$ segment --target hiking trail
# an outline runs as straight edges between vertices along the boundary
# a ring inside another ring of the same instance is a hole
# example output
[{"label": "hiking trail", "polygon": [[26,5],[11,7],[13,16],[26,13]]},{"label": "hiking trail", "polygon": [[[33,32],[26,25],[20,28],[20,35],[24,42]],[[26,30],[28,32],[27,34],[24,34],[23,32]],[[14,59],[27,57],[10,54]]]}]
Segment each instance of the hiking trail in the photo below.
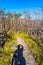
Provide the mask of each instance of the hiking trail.
[{"label": "hiking trail", "polygon": [[23,47],[23,57],[24,57],[26,61],[26,65],[37,65],[37,64],[30,50],[23,39],[19,37],[17,37],[17,45],[21,44]]}]

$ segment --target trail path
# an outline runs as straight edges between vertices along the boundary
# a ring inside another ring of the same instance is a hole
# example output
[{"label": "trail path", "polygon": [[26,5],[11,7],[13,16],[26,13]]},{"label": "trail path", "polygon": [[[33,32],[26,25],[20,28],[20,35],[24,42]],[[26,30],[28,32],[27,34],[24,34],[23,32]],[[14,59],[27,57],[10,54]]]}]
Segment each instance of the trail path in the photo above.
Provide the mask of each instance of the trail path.
[{"label": "trail path", "polygon": [[23,45],[24,50],[23,51],[23,55],[26,61],[26,65],[37,65],[33,56],[30,50],[27,46],[24,40],[19,37],[17,37],[17,46],[19,44]]}]

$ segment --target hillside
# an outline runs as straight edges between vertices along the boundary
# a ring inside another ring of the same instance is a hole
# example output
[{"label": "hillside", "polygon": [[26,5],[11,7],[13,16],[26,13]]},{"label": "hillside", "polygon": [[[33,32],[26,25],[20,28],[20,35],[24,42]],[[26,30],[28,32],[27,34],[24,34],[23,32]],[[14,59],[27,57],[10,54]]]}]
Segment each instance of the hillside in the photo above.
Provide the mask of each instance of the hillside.
[{"label": "hillside", "polygon": [[[40,47],[37,42],[36,42],[32,39],[33,38],[29,36],[25,33],[18,33],[20,32],[15,33],[10,31],[8,32],[9,36],[11,33],[11,38],[5,43],[4,47],[0,49],[0,64],[3,65],[4,64],[9,65],[11,62],[11,58],[14,51],[15,50],[17,49],[17,39],[16,41],[18,35],[20,37],[26,42],[27,47],[29,48],[31,53],[38,64],[39,65],[43,65],[43,54],[42,53],[43,47]],[[38,43],[40,41],[41,42],[39,39]],[[35,39],[35,38],[34,37],[34,39]],[[24,44],[23,43],[23,45],[24,45]],[[28,51],[28,50],[27,49],[27,51]]]}]

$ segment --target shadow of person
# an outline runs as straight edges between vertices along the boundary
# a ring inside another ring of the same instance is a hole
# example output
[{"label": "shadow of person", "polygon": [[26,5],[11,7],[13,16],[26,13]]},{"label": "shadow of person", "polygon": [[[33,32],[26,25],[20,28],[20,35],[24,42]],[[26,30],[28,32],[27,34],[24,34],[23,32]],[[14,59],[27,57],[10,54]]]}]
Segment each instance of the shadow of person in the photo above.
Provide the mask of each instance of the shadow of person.
[{"label": "shadow of person", "polygon": [[26,65],[26,62],[24,57],[23,56],[23,46],[19,44],[17,50],[14,52],[12,60],[12,64],[10,65]]}]

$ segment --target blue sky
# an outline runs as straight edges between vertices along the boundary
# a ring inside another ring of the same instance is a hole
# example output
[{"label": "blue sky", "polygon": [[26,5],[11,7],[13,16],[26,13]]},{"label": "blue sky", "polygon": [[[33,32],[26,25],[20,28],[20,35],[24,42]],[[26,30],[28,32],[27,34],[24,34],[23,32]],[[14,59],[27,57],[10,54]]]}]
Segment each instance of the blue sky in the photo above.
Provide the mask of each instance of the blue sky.
[{"label": "blue sky", "polygon": [[43,0],[0,0],[0,9],[6,9],[6,11],[12,10],[10,11],[18,11],[26,9],[39,8],[41,8],[39,7],[43,8]]}]

